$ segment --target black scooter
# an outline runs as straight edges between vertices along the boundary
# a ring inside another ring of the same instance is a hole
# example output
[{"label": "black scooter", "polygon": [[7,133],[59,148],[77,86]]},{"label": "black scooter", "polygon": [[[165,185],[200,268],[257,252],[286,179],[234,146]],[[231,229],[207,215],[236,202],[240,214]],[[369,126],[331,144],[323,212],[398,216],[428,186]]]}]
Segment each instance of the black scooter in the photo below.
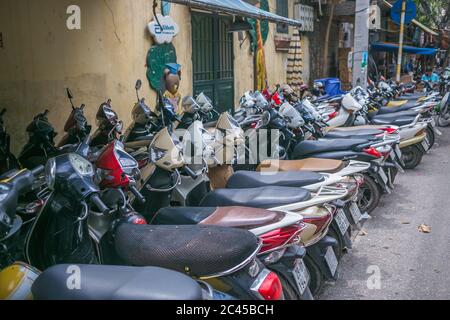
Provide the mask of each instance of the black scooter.
[{"label": "black scooter", "polygon": [[[202,226],[157,226],[143,225],[141,219],[132,219],[137,216],[132,209],[124,211],[118,209],[129,205],[118,189],[109,190],[117,195],[102,194],[93,180],[95,175],[92,164],[81,155],[86,155],[88,148],[83,143],[78,152],[59,156],[49,160],[46,166],[46,178],[52,193],[35,222],[26,243],[26,257],[32,265],[42,269],[61,263],[101,264],[147,266],[158,266],[187,274],[192,277],[213,281],[215,285],[228,288],[227,294],[244,299],[255,299],[268,298],[261,289],[262,284],[269,285],[272,293],[277,295],[272,298],[283,298],[276,288],[275,274],[268,272],[256,257],[261,244],[257,238],[248,231],[229,228]],[[114,197],[120,205],[112,206]]]}]

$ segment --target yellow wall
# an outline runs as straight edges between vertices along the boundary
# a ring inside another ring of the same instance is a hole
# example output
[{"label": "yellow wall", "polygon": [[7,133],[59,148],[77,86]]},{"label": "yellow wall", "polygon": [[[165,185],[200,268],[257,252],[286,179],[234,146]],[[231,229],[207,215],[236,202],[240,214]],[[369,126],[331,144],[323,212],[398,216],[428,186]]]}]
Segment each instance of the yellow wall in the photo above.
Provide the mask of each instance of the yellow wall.
[{"label": "yellow wall", "polygon": [[[152,0],[0,0],[0,30],[3,34],[4,48],[0,48],[0,106],[9,109],[5,120],[12,137],[13,152],[18,153],[26,140],[25,128],[35,114],[47,108],[51,111],[49,118],[60,134],[56,141],[62,136],[62,129],[71,109],[65,95],[65,87],[71,87],[77,104],[85,103],[87,116],[91,124],[95,124],[95,114],[99,105],[108,98],[112,98],[112,105],[127,126],[131,121],[130,112],[135,100],[134,83],[138,77],[147,85],[145,63],[147,52],[152,42],[145,25],[152,20]],[[180,34],[173,40],[177,51],[178,61],[182,66],[183,77],[180,90],[181,94],[192,94],[192,77],[190,12],[188,7],[172,4],[171,15],[180,27]],[[241,50],[235,34],[235,96],[237,101],[245,90],[253,89],[253,60],[247,39]],[[287,54],[275,52],[273,37],[275,33],[275,25],[271,24],[269,38],[265,46],[269,81],[271,85],[284,82],[286,77]],[[66,27],[66,8],[73,4],[79,5],[81,9],[82,30],[69,31]],[[142,94],[151,106],[155,100],[155,93],[145,84]],[[275,10],[275,0],[271,0],[271,9]]]}]

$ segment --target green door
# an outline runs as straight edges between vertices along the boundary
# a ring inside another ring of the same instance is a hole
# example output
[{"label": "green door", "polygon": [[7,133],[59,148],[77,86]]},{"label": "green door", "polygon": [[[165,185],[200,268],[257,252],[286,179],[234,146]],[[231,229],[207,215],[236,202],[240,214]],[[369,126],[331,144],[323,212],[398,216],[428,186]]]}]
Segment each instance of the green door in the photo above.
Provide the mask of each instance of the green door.
[{"label": "green door", "polygon": [[234,72],[233,37],[232,33],[228,33],[227,28],[231,20],[228,18],[213,14],[192,12],[192,42],[193,80],[193,87],[194,95],[204,92],[209,97],[213,100],[213,104],[218,112],[229,111],[234,112]]}]

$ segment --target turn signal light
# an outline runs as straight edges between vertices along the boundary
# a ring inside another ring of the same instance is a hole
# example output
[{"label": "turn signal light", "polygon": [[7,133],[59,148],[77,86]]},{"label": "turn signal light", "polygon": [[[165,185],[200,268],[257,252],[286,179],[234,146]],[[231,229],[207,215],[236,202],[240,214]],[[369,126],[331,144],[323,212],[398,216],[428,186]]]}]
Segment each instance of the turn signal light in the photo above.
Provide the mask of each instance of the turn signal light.
[{"label": "turn signal light", "polygon": [[382,153],[377,150],[374,148],[368,148],[363,150],[364,152],[377,158],[379,158],[383,157]]},{"label": "turn signal light", "polygon": [[260,274],[253,284],[251,290],[261,297],[262,299],[267,300],[281,300],[283,297],[283,292],[282,285],[279,278],[275,273],[268,270],[264,269]]}]

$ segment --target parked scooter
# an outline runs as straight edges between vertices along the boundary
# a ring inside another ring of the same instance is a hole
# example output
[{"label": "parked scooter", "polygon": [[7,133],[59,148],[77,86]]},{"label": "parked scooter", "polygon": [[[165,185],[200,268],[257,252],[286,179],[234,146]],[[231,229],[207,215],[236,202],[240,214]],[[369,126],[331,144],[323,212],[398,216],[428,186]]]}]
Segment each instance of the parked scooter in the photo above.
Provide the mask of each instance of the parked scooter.
[{"label": "parked scooter", "polygon": [[72,109],[71,113],[65,124],[64,129],[66,134],[61,140],[58,144],[57,147],[61,149],[65,147],[69,147],[73,145],[77,145],[83,141],[87,135],[91,133],[92,126],[88,124],[86,117],[84,115],[84,111],[85,105],[83,104],[79,107],[75,107],[73,100],[73,95],[69,88],[67,88],[66,93],[71,105]]},{"label": "parked scooter", "polygon": [[32,169],[40,165],[45,165],[48,158],[58,153],[54,140],[55,136],[57,135],[54,129],[47,117],[50,110],[46,110],[42,113],[38,114],[28,126],[27,131],[29,138],[28,142],[23,148],[18,157],[19,162],[24,168]]},{"label": "parked scooter", "polygon": [[[254,235],[247,231],[237,229],[206,226],[157,226],[141,225],[145,220],[137,218],[134,210],[123,210],[127,203],[123,203],[120,191],[111,189],[111,194],[102,194],[93,181],[95,173],[93,165],[79,154],[73,153],[52,158],[46,165],[46,176],[49,187],[53,192],[35,222],[27,240],[26,255],[28,260],[32,265],[42,269],[61,263],[80,263],[123,264],[139,266],[157,266],[172,269],[209,282],[214,282],[214,286],[226,287],[230,295],[243,299],[282,299],[282,288],[277,276],[263,267],[255,257],[260,248],[261,244]],[[106,203],[117,203],[110,208]],[[86,154],[85,148],[79,152]],[[193,245],[200,242],[201,246]]]}]

